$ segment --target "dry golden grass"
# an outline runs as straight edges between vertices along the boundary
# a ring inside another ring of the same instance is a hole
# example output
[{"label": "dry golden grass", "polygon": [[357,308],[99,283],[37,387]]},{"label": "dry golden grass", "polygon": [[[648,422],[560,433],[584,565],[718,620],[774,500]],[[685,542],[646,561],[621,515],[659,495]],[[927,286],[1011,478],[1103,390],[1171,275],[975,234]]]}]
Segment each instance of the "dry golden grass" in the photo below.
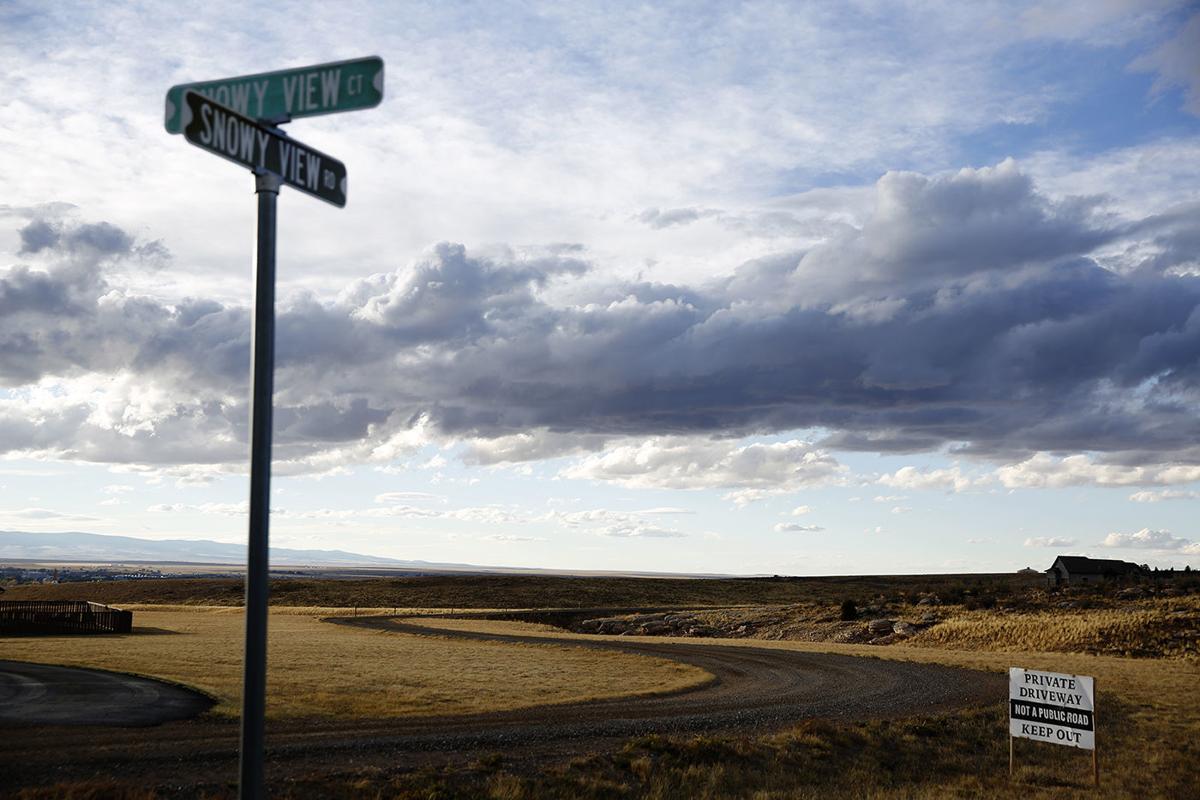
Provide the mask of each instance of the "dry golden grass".
[{"label": "dry golden grass", "polygon": [[[665,660],[618,653],[599,653],[553,645],[519,645],[457,641],[369,631],[319,621],[324,609],[272,609],[269,627],[268,715],[275,717],[320,715],[363,717],[468,713],[601,698],[667,692],[704,682],[712,677],[701,669]],[[4,658],[107,669],[164,678],[200,689],[217,699],[216,714],[238,714],[240,702],[244,616],[239,607],[135,607],[135,634],[126,636],[13,638],[4,640]]]},{"label": "dry golden grass", "polygon": [[962,612],[921,633],[909,640],[912,645],[960,649],[1012,652],[1037,651],[1108,653],[1136,656],[1199,657],[1200,653],[1200,598],[1192,597],[1139,603],[1126,608],[1044,611],[1032,613]]},{"label": "dry golden grass", "polygon": [[[1029,797],[1192,797],[1200,779],[1200,660],[1189,658],[1134,658],[1106,655],[1030,651],[986,652],[905,645],[881,646],[786,641],[754,641],[755,647],[841,654],[940,664],[1002,673],[1012,666],[1095,676],[1097,693],[1097,733],[1104,780],[1099,796],[1089,785],[1090,757],[1082,751],[1018,740],[1018,775],[1014,783],[1007,779],[1007,711],[1002,704],[925,719],[838,724],[815,722],[775,737],[637,741],[615,759],[588,762],[564,773],[531,780],[504,777],[505,798],[572,797],[751,798],[854,798]],[[663,637],[597,637],[509,621],[429,619],[419,624],[485,632],[532,635],[552,639],[614,639],[664,642]],[[748,644],[740,639],[687,639],[688,643],[717,647]],[[653,763],[652,775],[640,776],[642,759]],[[419,790],[399,796],[422,797]]]},{"label": "dry golden grass", "polygon": [[[1020,740],[1017,780],[1008,780],[1006,710],[1003,703],[910,719],[857,722],[812,721],[770,736],[640,737],[616,753],[583,756],[561,767],[510,771],[503,753],[463,769],[459,764],[442,770],[368,771],[321,775],[276,787],[279,797],[496,798],[506,800],[620,800],[651,797],[658,800],[844,798],[907,798],[982,797],[1021,800],[1032,798],[1193,798],[1200,777],[1200,661],[1188,658],[1156,659],[1039,651],[982,652],[913,645],[878,646],[785,641],[754,641],[753,646],[917,661],[996,671],[1018,666],[1093,675],[1097,678],[1097,714],[1103,781],[1098,792],[1090,786],[1090,762],[1085,752]],[[273,636],[353,635],[402,643],[386,651],[361,648],[362,669],[377,659],[420,654],[426,644],[432,653],[449,653],[458,642],[343,629],[313,620],[311,609],[282,611],[272,616]],[[428,627],[532,635],[554,641],[599,638],[542,626],[503,621],[426,619],[416,621]],[[235,620],[240,638],[240,615],[235,611],[192,610],[185,612],[140,609],[139,625],[177,619],[195,626],[217,620]],[[479,681],[467,671],[481,662],[469,659],[457,663],[456,687],[464,695]],[[27,797],[126,798],[124,794],[70,794],[58,786]],[[559,647],[501,648],[515,650],[525,663],[547,650],[560,660]],[[747,646],[743,639],[688,639],[689,644]],[[109,641],[180,639],[176,636],[114,638]],[[273,656],[305,654],[273,644]],[[618,637],[622,640],[664,641],[663,637]],[[358,638],[341,638],[359,652]],[[582,654],[589,663],[599,654]]]}]

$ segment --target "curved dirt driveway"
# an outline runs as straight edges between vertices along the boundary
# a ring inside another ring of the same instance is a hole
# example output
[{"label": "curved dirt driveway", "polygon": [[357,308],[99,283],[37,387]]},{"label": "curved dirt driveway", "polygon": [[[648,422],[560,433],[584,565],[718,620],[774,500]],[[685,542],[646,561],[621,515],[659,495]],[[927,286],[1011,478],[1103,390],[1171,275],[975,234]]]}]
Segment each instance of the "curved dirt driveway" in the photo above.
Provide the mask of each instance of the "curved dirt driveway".
[{"label": "curved dirt driveway", "polygon": [[99,670],[0,660],[0,726],[63,725],[146,726],[196,716],[214,705],[210,698],[182,687],[152,679]]},{"label": "curved dirt driveway", "polygon": [[[1006,676],[932,665],[737,645],[705,645],[686,640],[640,641],[580,641],[548,637],[481,634],[411,625],[387,617],[333,618],[334,623],[419,635],[613,649],[671,659],[699,666],[714,675],[714,681],[676,694],[527,708],[510,711],[455,716],[375,719],[322,718],[267,720],[268,780],[364,768],[407,769],[422,765],[467,764],[484,753],[503,752],[510,763],[538,764],[619,746],[626,738],[645,733],[763,732],[806,718],[870,718],[922,713],[1004,700]],[[195,719],[169,722],[152,729],[33,727],[23,729],[20,736],[0,736],[0,758],[13,787],[101,776],[137,784],[227,785],[237,779],[238,720],[205,715]]]},{"label": "curved dirt driveway", "polygon": [[[905,715],[1004,700],[1005,676],[936,665],[738,645],[697,644],[684,638],[658,641],[600,639],[593,641],[545,636],[478,633],[436,627],[436,621],[421,625],[408,624],[392,618],[331,618],[336,623],[404,633],[512,643],[550,644],[612,650],[674,660],[700,667],[714,676],[713,682],[672,694],[540,707],[493,715],[510,736],[580,738],[763,728],[809,718],[867,718]],[[500,718],[510,716],[518,718],[502,724]]]}]

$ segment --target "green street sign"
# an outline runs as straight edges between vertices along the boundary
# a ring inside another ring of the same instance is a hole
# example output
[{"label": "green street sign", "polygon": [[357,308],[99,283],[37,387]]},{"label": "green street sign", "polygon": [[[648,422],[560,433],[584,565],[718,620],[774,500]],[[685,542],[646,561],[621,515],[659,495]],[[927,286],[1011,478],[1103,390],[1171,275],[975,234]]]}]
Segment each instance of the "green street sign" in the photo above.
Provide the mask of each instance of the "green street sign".
[{"label": "green street sign", "polygon": [[278,176],[287,185],[339,207],[346,205],[347,172],[342,162],[218,103],[190,89],[183,94],[180,122],[185,139],[192,144],[256,172],[266,172]]},{"label": "green street sign", "polygon": [[183,94],[189,89],[245,116],[278,124],[295,118],[371,108],[379,104],[383,96],[384,64],[381,58],[373,56],[365,58],[173,86],[167,92],[165,108],[165,126],[168,133],[177,134],[183,130]]}]

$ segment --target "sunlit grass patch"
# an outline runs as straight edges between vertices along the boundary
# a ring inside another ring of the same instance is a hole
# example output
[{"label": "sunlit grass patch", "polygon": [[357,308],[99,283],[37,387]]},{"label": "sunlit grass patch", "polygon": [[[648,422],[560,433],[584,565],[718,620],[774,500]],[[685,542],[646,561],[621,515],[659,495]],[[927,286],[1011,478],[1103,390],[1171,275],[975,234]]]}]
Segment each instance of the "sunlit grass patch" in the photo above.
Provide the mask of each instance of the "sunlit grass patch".
[{"label": "sunlit grass patch", "polygon": [[[272,609],[269,624],[268,715],[278,717],[318,715],[365,717],[471,713],[612,697],[667,692],[702,683],[712,677],[702,670],[663,659],[558,646],[455,641],[368,630],[322,622],[311,609]],[[135,634],[120,636],[66,636],[6,639],[3,656],[11,659],[102,668],[164,678],[200,689],[218,700],[214,713],[236,715],[240,710],[244,625],[242,609],[227,607],[142,607],[135,609]]]},{"label": "sunlit grass patch", "polygon": [[908,641],[913,645],[973,650],[1086,652],[1149,657],[1200,657],[1200,604],[1195,597],[1170,601],[1143,602],[1128,608],[1041,611],[1033,613],[964,612],[920,633]]}]

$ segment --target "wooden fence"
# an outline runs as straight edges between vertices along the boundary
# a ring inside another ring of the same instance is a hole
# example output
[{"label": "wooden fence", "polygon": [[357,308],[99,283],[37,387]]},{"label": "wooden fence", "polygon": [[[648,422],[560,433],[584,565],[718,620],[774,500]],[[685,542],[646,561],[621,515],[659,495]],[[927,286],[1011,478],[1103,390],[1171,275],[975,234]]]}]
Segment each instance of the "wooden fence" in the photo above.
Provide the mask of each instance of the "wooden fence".
[{"label": "wooden fence", "polygon": [[132,612],[87,601],[0,601],[0,634],[81,633],[130,633],[132,628]]}]

